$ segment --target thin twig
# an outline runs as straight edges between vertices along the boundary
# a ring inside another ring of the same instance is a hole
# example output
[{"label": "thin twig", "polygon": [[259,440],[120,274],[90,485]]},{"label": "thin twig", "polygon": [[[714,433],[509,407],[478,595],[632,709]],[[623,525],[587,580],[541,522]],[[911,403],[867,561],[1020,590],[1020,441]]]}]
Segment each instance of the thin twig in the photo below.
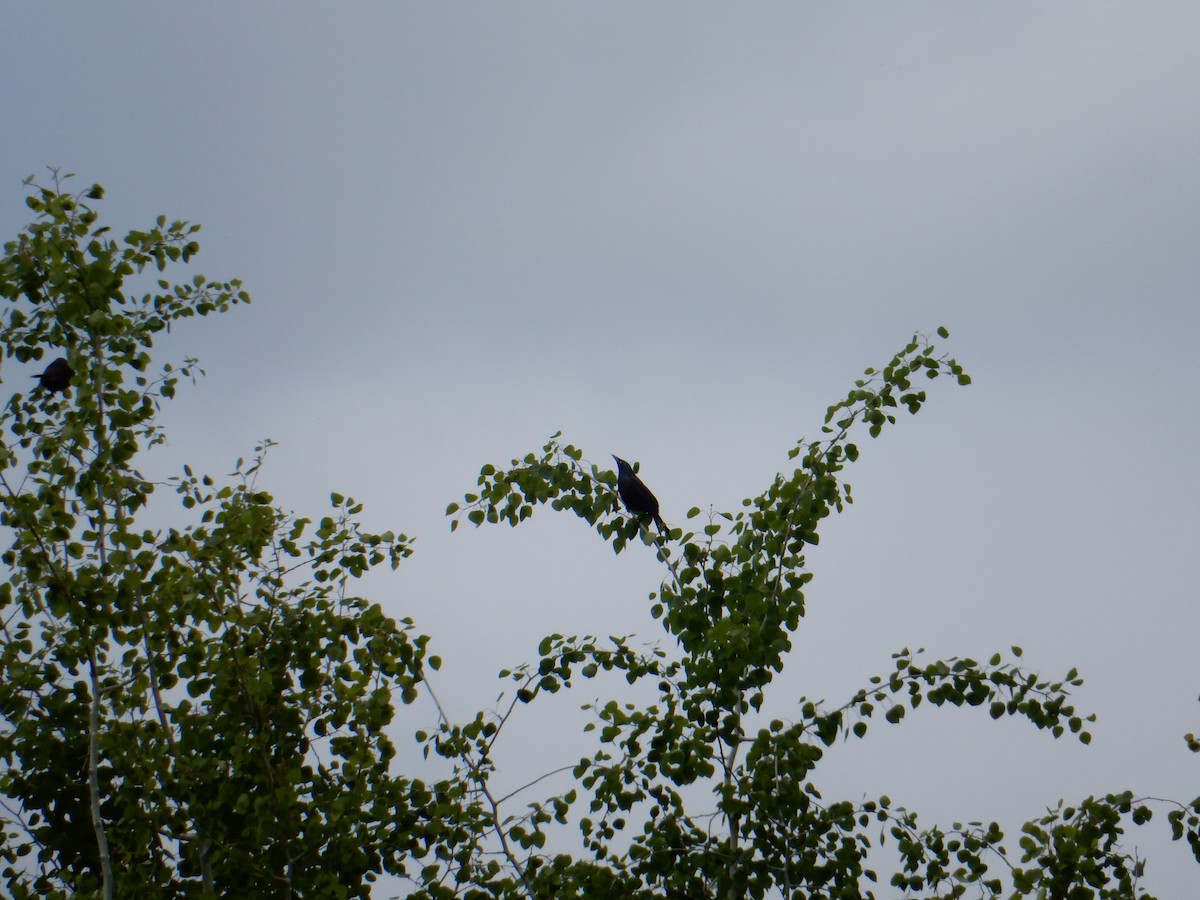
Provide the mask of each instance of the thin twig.
[{"label": "thin twig", "polygon": [[[504,799],[497,801],[488,787],[486,778],[482,773],[482,759],[477,762],[471,759],[470,749],[463,749],[462,758],[467,765],[470,776],[475,783],[478,790],[487,800],[491,813],[491,825],[499,840],[503,854],[516,873],[526,894],[532,898],[533,893],[526,876],[525,869],[512,851],[500,820],[499,805]],[[435,705],[439,718],[444,726],[451,727],[450,722],[428,679],[423,676],[422,681]]]},{"label": "thin twig", "polygon": [[576,767],[573,765],[566,765],[558,768],[544,774],[524,785],[512,791],[508,794],[500,798],[497,802],[501,804],[512,798],[540,782],[563,772],[571,771]]}]

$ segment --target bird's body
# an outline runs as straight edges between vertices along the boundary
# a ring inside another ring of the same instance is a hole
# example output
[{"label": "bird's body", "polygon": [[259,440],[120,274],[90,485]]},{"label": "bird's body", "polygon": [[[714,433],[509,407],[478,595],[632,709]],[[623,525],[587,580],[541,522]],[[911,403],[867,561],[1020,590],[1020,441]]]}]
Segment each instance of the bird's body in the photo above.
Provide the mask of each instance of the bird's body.
[{"label": "bird's body", "polygon": [[75,373],[65,358],[59,358],[50,363],[42,373],[33,377],[39,379],[41,386],[47,388],[51,393],[60,392],[65,392]]},{"label": "bird's body", "polygon": [[617,489],[620,499],[628,511],[634,515],[651,517],[660,533],[669,536],[669,530],[659,513],[659,501],[634,472],[632,466],[626,461],[613,455],[618,467]]}]

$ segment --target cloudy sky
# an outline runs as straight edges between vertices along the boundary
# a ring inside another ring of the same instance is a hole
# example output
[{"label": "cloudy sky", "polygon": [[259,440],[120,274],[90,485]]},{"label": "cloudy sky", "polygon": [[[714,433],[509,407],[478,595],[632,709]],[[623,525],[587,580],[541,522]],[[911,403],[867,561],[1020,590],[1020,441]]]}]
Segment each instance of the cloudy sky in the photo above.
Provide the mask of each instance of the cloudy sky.
[{"label": "cloudy sky", "polygon": [[[530,658],[544,633],[657,635],[646,598],[661,576],[646,547],[616,557],[580,520],[545,511],[525,528],[449,534],[443,508],[471,487],[480,466],[536,450],[556,430],[604,465],[612,452],[637,460],[674,526],[691,506],[731,509],[767,485],[796,438],[816,435],[826,406],[918,332],[945,325],[974,385],[933,384],[927,409],[870,444],[849,475],[857,500],[813,552],[809,613],[771,703],[786,718],[800,694],[840,703],[903,647],[978,658],[1019,643],[1028,665],[1056,677],[1076,665],[1087,679],[1076,705],[1101,716],[1088,749],[976,711],[927,710],[831,756],[819,775],[829,797],[890,796],[935,822],[997,817],[1014,828],[1057,800],[1116,790],[1191,800],[1199,764],[1181,737],[1200,728],[1197,590],[1200,284],[1200,6],[1190,2],[1107,3],[374,4],[9,4],[0,16],[0,224],[6,240],[28,221],[20,179],[54,164],[108,188],[102,211],[117,228],[139,227],[160,213],[204,224],[196,271],[243,279],[255,304],[172,335],[166,356],[200,355],[209,377],[181,394],[166,416],[172,441],[145,469],[167,475],[185,461],[219,475],[264,436],[280,441],[260,482],[288,508],[319,515],[334,488],[366,502],[368,523],[418,537],[412,561],[363,585],[392,615],[413,617],[447,662],[436,686],[445,705],[462,718],[496,700],[498,668]],[[500,759],[513,786],[586,753],[577,704],[620,689],[604,683],[519,718]],[[1146,887],[1177,897],[1195,886],[1196,866],[1159,821],[1134,837],[1151,861]],[[432,722],[432,709],[424,703],[402,713],[401,734]]]}]

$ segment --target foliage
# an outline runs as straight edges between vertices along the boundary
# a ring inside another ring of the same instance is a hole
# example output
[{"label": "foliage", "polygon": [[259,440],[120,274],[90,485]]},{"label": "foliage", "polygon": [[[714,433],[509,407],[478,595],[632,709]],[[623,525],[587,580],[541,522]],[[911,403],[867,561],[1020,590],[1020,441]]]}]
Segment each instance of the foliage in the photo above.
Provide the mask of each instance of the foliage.
[{"label": "foliage", "polygon": [[7,358],[24,364],[62,353],[76,373],[67,395],[18,389],[0,414],[0,522],[8,539],[0,597],[3,624],[0,690],[0,790],[11,802],[0,860],[11,895],[163,897],[234,895],[368,896],[364,882],[407,848],[402,828],[422,788],[389,772],[394,750],[383,730],[393,716],[393,694],[411,701],[424,668],[426,641],[350,592],[351,580],[383,560],[395,567],[410,552],[405,535],[367,533],[354,522],[361,505],[334,494],[332,512],[316,522],[287,515],[254,483],[267,443],[222,486],[188,469],[171,484],[193,521],[181,527],[151,528],[141,525],[155,488],[134,466],[138,450],[163,440],[154,416],[181,379],[197,375],[194,359],[149,376],[154,338],[187,318],[220,312],[249,299],[237,283],[146,281],[196,254],[195,225],[158,218],[153,227],[113,240],[91,204],[103,196],[98,185],[78,196],[66,193],[56,185],[34,190],[27,200],[38,220],[8,246],[0,270],[0,293],[8,302],[0,336]]},{"label": "foliage", "polygon": [[[641,708],[611,700],[593,704],[599,748],[573,770],[578,786],[530,806],[530,814],[508,819],[507,834],[526,855],[506,847],[510,878],[545,896],[597,896],[597,883],[612,896],[725,897],[874,897],[873,849],[891,840],[898,858],[889,887],[918,895],[1093,897],[1137,896],[1142,865],[1118,845],[1126,823],[1150,820],[1150,807],[1126,794],[1093,798],[1025,825],[1015,863],[999,823],[920,829],[915,814],[893,806],[888,797],[865,803],[825,799],[812,776],[828,748],[866,736],[872,722],[898,723],[921,704],[984,708],[992,718],[1021,717],[1036,727],[1089,743],[1088,721],[1070,702],[1070,689],[1083,683],[1074,669],[1060,679],[1045,679],[997,653],[986,662],[957,658],[928,662],[906,649],[894,654],[892,668],[833,709],[801,698],[799,719],[753,724],[775,674],[781,671],[805,611],[806,545],[818,543],[821,520],[852,502],[851,488],[839,474],[859,457],[858,431],[877,438],[903,408],[915,415],[927,399],[917,382],[947,375],[962,386],[971,382],[961,366],[918,334],[881,370],[869,369],[844,399],[828,409],[820,441],[798,443],[789,454],[799,464],[733,513],[688,511],[695,524],[662,540],[620,513],[613,473],[584,463],[582,451],[553,436],[539,454],[481,470],[477,490],[447,509],[457,522],[520,524],[543,504],[581,516],[619,554],[637,536],[654,549],[666,575],[650,603],[677,651],[634,654],[625,639],[551,636],[539,646],[539,659],[502,674],[516,682],[515,702],[529,703],[603,670],[620,670],[629,682],[649,681],[659,700]],[[491,771],[481,765],[507,716],[473,742],[447,724],[434,742],[440,752],[460,755],[462,773],[485,788]],[[592,858],[583,869],[567,858],[538,856],[549,828],[578,806],[584,846]],[[1200,800],[1172,807],[1172,828],[1200,858]],[[698,783],[712,799],[701,814],[691,811]]]},{"label": "foliage", "polygon": [[[853,501],[842,471],[859,457],[858,435],[879,436],[902,409],[919,412],[930,380],[971,381],[959,365],[918,334],[882,370],[871,370],[827,413],[821,439],[792,447],[793,466],[735,512],[689,511],[689,527],[661,537],[620,511],[614,472],[586,463],[582,451],[554,436],[537,454],[481,470],[476,490],[448,509],[452,522],[519,524],[544,505],[583,518],[616,552],[651,547],[664,577],[649,599],[667,639],[648,649],[627,637],[545,636],[535,658],[500,673],[510,690],[504,708],[455,723],[445,716],[416,734],[427,758],[451,771],[428,782],[396,770],[395,706],[432,692],[429,639],[353,593],[353,581],[376,565],[396,567],[412,550],[405,534],[367,532],[358,523],[361,504],[334,493],[330,512],[314,520],[285,512],[257,483],[268,440],[223,483],[187,468],[169,483],[186,522],[158,527],[168,511],[137,467],[139,454],[165,439],[155,417],[181,381],[201,374],[194,359],[150,373],[155,338],[188,320],[249,302],[239,283],[165,277],[197,254],[196,226],[165,220],[116,240],[98,222],[99,187],[68,194],[56,176],[52,187],[34,186],[27,201],[36,218],[0,259],[0,339],[9,368],[65,356],[75,374],[67,393],[17,389],[0,414],[0,522],[6,579],[0,588],[0,794],[3,800],[0,875],[12,897],[366,897],[381,874],[407,879],[417,898],[866,897],[877,896],[1138,897],[1142,862],[1121,848],[1124,832],[1166,806],[1170,832],[1200,857],[1200,799],[1188,805],[1112,793],[1053,809],[1022,827],[1014,846],[997,822],[926,828],[887,797],[855,802],[822,796],[815,775],[826,753],[924,705],[968,707],[1089,742],[1088,721],[1070,702],[1079,674],[1047,679],[1019,665],[1020,648],[987,659],[930,660],[906,649],[839,705],[800,700],[796,719],[765,721],[761,710],[805,614],[806,546],[818,542],[821,522]],[[618,696],[589,703],[594,750],[569,771],[569,786],[518,809],[493,789],[495,745],[524,708],[604,673],[615,673],[654,697],[643,705]],[[884,877],[875,870],[884,848],[895,854]],[[574,853],[548,850],[573,835]]]}]

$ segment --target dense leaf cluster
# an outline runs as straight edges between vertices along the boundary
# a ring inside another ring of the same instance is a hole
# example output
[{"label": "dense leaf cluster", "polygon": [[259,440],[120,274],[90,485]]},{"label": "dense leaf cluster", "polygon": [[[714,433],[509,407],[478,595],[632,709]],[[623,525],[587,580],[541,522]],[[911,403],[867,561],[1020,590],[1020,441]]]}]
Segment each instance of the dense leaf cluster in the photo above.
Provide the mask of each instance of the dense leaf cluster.
[{"label": "dense leaf cluster", "polygon": [[0,414],[0,503],[5,581],[0,587],[0,793],[7,799],[0,872],[11,896],[366,896],[368,879],[408,853],[410,834],[401,824],[415,817],[422,788],[392,772],[394,749],[385,734],[397,698],[412,700],[426,663],[426,640],[350,591],[351,580],[382,561],[396,566],[410,551],[405,535],[366,533],[354,520],[361,506],[335,494],[332,512],[317,523],[285,514],[254,481],[266,444],[223,485],[187,470],[171,484],[193,521],[178,528],[140,526],[156,487],[135,468],[138,451],[161,440],[154,416],[180,380],[196,374],[194,361],[149,375],[154,337],[184,319],[222,311],[249,300],[237,282],[211,283],[198,276],[181,285],[146,278],[196,254],[195,226],[159,218],[153,228],[112,239],[89,203],[103,196],[98,186],[74,196],[56,186],[31,193],[36,222],[8,246],[0,267],[0,294],[7,302],[0,333],[6,358],[20,364],[61,354],[76,373],[66,394],[24,389],[22,369],[4,375],[19,384]]}]

